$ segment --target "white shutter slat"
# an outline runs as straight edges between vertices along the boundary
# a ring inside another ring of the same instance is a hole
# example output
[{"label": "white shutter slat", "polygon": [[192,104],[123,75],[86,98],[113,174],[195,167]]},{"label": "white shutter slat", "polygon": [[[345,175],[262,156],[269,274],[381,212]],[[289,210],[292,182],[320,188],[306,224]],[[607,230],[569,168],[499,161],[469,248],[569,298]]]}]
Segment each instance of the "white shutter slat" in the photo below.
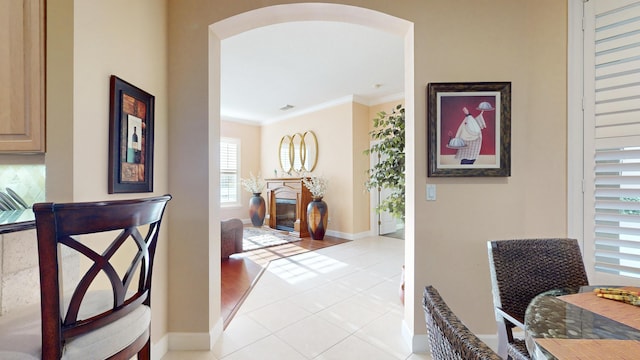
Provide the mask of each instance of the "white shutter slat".
[{"label": "white shutter slat", "polygon": [[[629,101],[638,98],[637,95],[633,96],[628,95],[630,94],[640,94],[640,81],[637,82],[620,84],[614,87],[610,87],[604,90],[596,92],[596,105],[611,103],[614,103],[620,101]],[[640,66],[640,61],[637,65]]]},{"label": "white shutter slat", "polygon": [[622,163],[600,163],[596,164],[595,169],[597,173],[625,172],[636,172],[640,171],[640,163]]},{"label": "white shutter slat", "polygon": [[617,176],[597,176],[595,183],[597,185],[636,185],[640,184],[640,176],[627,176],[623,177]]},{"label": "white shutter slat", "polygon": [[614,260],[620,259],[621,260],[627,260],[636,262],[640,262],[640,255],[626,253],[622,254],[616,252],[604,250],[597,250],[596,252],[596,256],[602,258],[606,258]]},{"label": "white shutter slat", "polygon": [[631,159],[640,159],[640,149],[636,150],[605,150],[596,152],[595,157],[596,161],[610,160]]},{"label": "white shutter slat", "polygon": [[628,202],[618,201],[605,201],[596,199],[595,204],[595,208],[598,209],[607,210],[605,209],[615,210],[638,211],[640,211],[640,202],[634,202],[626,201]]},{"label": "white shutter slat", "polygon": [[610,197],[611,198],[636,198],[640,199],[640,189],[611,188],[597,188],[595,191],[596,198]]},{"label": "white shutter slat", "polygon": [[640,122],[640,110],[635,112],[631,112],[615,113],[604,115],[599,115],[597,121],[596,127],[606,127],[613,126],[630,124],[634,124]]},{"label": "white shutter slat", "polygon": [[609,138],[595,138],[595,145],[596,149],[610,149],[615,148],[636,147],[640,146],[640,135],[630,134],[626,136],[620,136]]},{"label": "white shutter slat", "polygon": [[596,243],[602,247],[602,246],[613,247],[619,247],[632,248],[638,245],[636,241],[626,240],[621,240],[602,238],[596,238]]},{"label": "white shutter slat", "polygon": [[[598,70],[607,71],[604,69],[618,66],[625,67],[624,63],[632,63],[640,60],[640,30],[636,29],[633,32],[622,38],[618,38],[608,42],[602,46],[596,46],[596,53],[597,59],[596,66]],[[603,74],[597,73],[597,76]],[[640,24],[636,24],[636,26],[640,26]]]},{"label": "white shutter slat", "polygon": [[595,215],[595,219],[597,223],[608,222],[617,222],[636,223],[640,222],[638,215],[632,213],[628,214],[617,212],[597,212]]},{"label": "white shutter slat", "polygon": [[[628,228],[630,227],[625,228],[617,226],[613,226],[597,225],[596,228],[596,233],[602,234],[617,235],[625,235],[640,236],[640,229],[636,228]],[[626,246],[633,247],[640,247],[640,242],[628,242]],[[611,243],[615,243],[612,240]],[[598,241],[595,243],[599,243]]]},{"label": "white shutter slat", "polygon": [[623,124],[612,126],[596,127],[595,132],[596,138],[600,139],[616,137],[625,137],[640,132],[640,123],[630,123],[628,124]]},{"label": "white shutter slat", "polygon": [[636,268],[634,267],[625,266],[598,262],[595,267],[596,270],[602,272],[618,275],[623,274],[627,276],[640,277],[636,272]]},{"label": "white shutter slat", "polygon": [[[594,4],[594,8],[596,16],[596,21],[600,24],[604,25],[609,24],[615,20],[619,18],[617,14],[621,12],[632,12],[637,9],[639,4],[638,0],[619,0],[615,1],[605,0],[603,1],[596,1]],[[623,15],[625,17],[629,17],[624,15]]]}]

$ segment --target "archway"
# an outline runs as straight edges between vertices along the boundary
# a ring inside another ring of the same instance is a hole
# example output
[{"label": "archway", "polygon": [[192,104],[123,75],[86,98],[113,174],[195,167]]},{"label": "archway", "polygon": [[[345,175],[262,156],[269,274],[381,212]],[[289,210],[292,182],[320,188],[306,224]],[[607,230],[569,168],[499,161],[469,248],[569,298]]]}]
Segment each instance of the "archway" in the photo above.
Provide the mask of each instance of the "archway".
[{"label": "archway", "polygon": [[[404,39],[405,64],[404,69],[404,85],[406,116],[407,125],[409,129],[414,129],[414,80],[413,71],[414,67],[413,48],[413,25],[408,21],[386,14],[368,9],[348,5],[315,3],[306,3],[302,4],[278,5],[254,10],[234,16],[210,25],[209,32],[209,114],[210,127],[220,127],[220,101],[218,95],[220,91],[220,57],[221,41],[227,38],[259,27],[292,21],[337,21],[366,26],[398,35]],[[413,164],[414,155],[409,149],[407,155],[407,174],[415,173]],[[414,315],[414,308],[408,305],[405,309],[405,322],[413,323]],[[413,181],[408,178],[406,192],[407,199],[412,199],[414,195]],[[405,239],[408,250],[413,248],[413,231],[408,231]],[[407,272],[412,272],[414,268],[412,261],[408,259],[406,266]],[[412,138],[407,138],[407,149],[415,148]],[[219,139],[210,139],[209,143],[214,146],[219,143]],[[220,265],[218,261],[208,263],[210,267]],[[219,170],[215,169],[211,175],[219,177]],[[411,330],[406,329],[405,335],[412,337]],[[410,219],[406,226],[414,226]],[[217,154],[217,150],[213,149],[213,155]],[[413,339],[406,339],[410,344]],[[414,328],[411,324],[407,328]]]}]

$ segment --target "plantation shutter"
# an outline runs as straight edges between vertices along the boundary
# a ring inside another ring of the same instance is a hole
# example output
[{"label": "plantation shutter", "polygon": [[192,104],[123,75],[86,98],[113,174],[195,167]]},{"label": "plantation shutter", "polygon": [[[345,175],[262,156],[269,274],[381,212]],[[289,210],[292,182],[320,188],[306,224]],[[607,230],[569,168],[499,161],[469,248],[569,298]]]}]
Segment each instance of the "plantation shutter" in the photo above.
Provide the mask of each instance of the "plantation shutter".
[{"label": "plantation shutter", "polygon": [[593,156],[593,167],[586,167],[586,171],[593,171],[593,187],[585,190],[585,198],[593,196],[593,218],[584,220],[593,222],[594,265],[596,272],[635,277],[640,277],[640,1],[618,0],[591,0],[589,6],[594,7],[585,13],[594,15],[593,28],[584,31],[593,31],[592,44],[585,44],[585,51],[592,48],[593,68],[585,68],[585,90],[590,88],[587,83],[593,81],[593,94],[585,95],[587,99],[594,99],[593,110],[593,128],[585,134],[593,134],[593,139],[585,139],[585,144],[593,144],[593,151],[585,151],[585,156]]},{"label": "plantation shutter", "polygon": [[239,164],[239,139],[223,138],[220,143],[220,188],[221,204],[239,203],[238,194],[238,188],[239,180],[238,176]]}]

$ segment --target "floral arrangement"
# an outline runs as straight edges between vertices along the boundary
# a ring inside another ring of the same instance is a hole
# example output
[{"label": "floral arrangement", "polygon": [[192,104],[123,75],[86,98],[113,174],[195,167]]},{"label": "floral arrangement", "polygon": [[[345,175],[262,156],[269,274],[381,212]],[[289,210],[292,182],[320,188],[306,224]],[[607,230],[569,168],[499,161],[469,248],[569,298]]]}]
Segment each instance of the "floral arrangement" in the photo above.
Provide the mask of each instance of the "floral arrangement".
[{"label": "floral arrangement", "polygon": [[312,176],[308,177],[301,177],[304,184],[309,190],[314,198],[320,197],[324,197],[327,190],[328,185],[328,181],[326,178],[319,176]]},{"label": "floral arrangement", "polygon": [[250,178],[246,179],[242,178],[241,181],[242,186],[250,193],[257,194],[262,192],[266,184],[264,180],[261,177],[260,172],[256,178],[250,171]]}]

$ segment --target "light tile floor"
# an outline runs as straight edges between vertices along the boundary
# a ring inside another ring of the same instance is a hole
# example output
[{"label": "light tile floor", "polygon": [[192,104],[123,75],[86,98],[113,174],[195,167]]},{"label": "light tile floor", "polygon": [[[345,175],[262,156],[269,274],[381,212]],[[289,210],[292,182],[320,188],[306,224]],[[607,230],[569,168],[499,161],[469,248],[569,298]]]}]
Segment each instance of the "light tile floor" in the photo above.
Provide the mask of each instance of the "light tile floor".
[{"label": "light tile floor", "polygon": [[270,264],[229,325],[211,351],[170,351],[162,360],[303,360],[307,359],[330,360],[427,360],[432,358],[427,353],[413,354],[401,335],[403,310],[398,293],[404,254],[404,240],[385,237],[370,237],[274,261]]}]

